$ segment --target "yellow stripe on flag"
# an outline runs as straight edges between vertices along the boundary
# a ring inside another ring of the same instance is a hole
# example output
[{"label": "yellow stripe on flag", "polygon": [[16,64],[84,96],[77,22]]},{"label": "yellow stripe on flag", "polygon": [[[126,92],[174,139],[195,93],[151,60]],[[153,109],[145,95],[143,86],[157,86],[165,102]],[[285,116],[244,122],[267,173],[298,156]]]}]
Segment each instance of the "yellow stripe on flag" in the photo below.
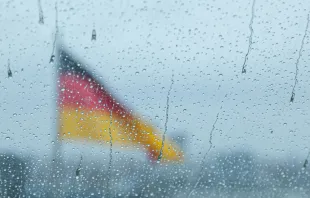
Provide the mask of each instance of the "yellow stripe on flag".
[{"label": "yellow stripe on flag", "polygon": [[[91,111],[87,109],[83,110],[77,110],[71,107],[63,107],[60,111],[60,135],[62,139],[80,139],[92,141],[98,141],[108,143],[110,139],[109,131],[111,131],[112,137],[112,142],[123,145],[134,145],[146,148],[151,153],[153,158],[158,157],[162,146],[162,136],[156,135],[155,130],[152,126],[143,122],[139,119],[134,119],[123,117],[113,116],[111,117],[109,113],[97,110]],[[183,158],[179,148],[166,139],[163,149],[163,153],[161,161],[179,161]]]}]

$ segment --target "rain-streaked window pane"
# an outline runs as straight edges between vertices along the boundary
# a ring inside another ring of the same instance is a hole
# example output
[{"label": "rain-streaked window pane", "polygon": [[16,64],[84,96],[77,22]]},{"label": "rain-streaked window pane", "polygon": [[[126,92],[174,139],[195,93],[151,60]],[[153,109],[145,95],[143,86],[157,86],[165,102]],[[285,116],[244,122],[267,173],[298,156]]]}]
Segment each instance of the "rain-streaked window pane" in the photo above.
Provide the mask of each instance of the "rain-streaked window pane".
[{"label": "rain-streaked window pane", "polygon": [[0,197],[101,197],[245,197],[310,197],[310,179],[310,137],[308,130],[310,123],[310,81],[310,9],[308,1],[233,0],[211,1],[192,0],[176,1],[139,1],[128,0],[82,1],[36,0],[32,1],[8,0],[0,2],[0,23],[2,27],[0,38],[0,92]]}]

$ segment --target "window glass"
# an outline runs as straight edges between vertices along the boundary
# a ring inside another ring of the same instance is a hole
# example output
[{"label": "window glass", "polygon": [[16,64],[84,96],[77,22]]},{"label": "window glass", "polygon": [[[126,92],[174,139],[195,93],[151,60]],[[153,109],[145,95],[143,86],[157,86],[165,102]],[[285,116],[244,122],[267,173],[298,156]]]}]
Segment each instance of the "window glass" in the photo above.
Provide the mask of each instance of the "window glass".
[{"label": "window glass", "polygon": [[310,180],[308,161],[310,156],[309,110],[310,18],[309,1],[234,0],[212,1],[191,0],[175,1],[136,1],[130,0],[80,1],[40,0],[32,1],[8,0],[0,2],[0,22],[2,26],[0,38],[0,92],[0,197],[308,197]]}]

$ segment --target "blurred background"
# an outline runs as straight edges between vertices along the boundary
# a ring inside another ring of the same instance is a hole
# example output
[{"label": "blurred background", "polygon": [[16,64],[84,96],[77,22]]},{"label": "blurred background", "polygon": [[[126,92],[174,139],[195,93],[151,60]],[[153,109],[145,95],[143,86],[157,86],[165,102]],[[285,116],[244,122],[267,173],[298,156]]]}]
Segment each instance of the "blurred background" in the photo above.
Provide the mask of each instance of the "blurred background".
[{"label": "blurred background", "polygon": [[[310,176],[307,161],[309,154],[309,116],[310,80],[309,5],[307,0],[285,1],[264,0],[260,1],[244,0],[205,1],[195,0],[173,1],[134,1],[130,0],[100,1],[58,1],[55,9],[56,1],[37,0],[29,2],[17,0],[2,0],[0,4],[0,24],[2,28],[0,36],[0,118],[0,197],[198,197],[309,197]],[[56,109],[57,61],[50,62],[51,56],[55,54],[55,43],[64,46],[77,56],[123,103],[159,129],[165,131],[168,92],[173,79],[170,95],[167,130],[167,136],[180,145],[184,153],[184,162],[180,164],[162,164],[152,163],[141,149],[135,147],[126,149],[113,147],[113,164],[109,170],[109,143],[95,144],[86,140],[61,142],[57,161],[54,157],[58,119]],[[246,67],[246,73],[242,73],[242,67]],[[294,91],[294,101],[290,101]]]}]

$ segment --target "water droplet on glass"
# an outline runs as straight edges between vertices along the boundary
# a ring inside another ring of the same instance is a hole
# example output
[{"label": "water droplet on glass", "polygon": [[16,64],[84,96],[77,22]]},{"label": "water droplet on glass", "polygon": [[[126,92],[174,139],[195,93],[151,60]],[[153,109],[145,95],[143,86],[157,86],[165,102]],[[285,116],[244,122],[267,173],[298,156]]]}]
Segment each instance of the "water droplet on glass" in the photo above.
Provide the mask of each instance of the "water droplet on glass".
[{"label": "water droplet on glass", "polygon": [[91,40],[94,41],[96,40],[96,30],[94,29],[93,28],[92,33]]},{"label": "water droplet on glass", "polygon": [[10,59],[8,59],[8,65],[7,66],[8,70],[7,73],[8,71],[8,76],[9,78],[12,77],[12,72],[10,66]]},{"label": "water droplet on glass", "polygon": [[8,76],[9,78],[12,77],[12,72],[9,66],[8,69]]},{"label": "water droplet on glass", "polygon": [[54,63],[55,55],[52,55],[50,59],[50,63]]},{"label": "water droplet on glass", "polygon": [[292,93],[290,100],[290,102],[293,102],[294,101],[295,93]]},{"label": "water droplet on glass", "polygon": [[308,160],[306,159],[303,165],[303,168],[306,168],[308,163]]}]

